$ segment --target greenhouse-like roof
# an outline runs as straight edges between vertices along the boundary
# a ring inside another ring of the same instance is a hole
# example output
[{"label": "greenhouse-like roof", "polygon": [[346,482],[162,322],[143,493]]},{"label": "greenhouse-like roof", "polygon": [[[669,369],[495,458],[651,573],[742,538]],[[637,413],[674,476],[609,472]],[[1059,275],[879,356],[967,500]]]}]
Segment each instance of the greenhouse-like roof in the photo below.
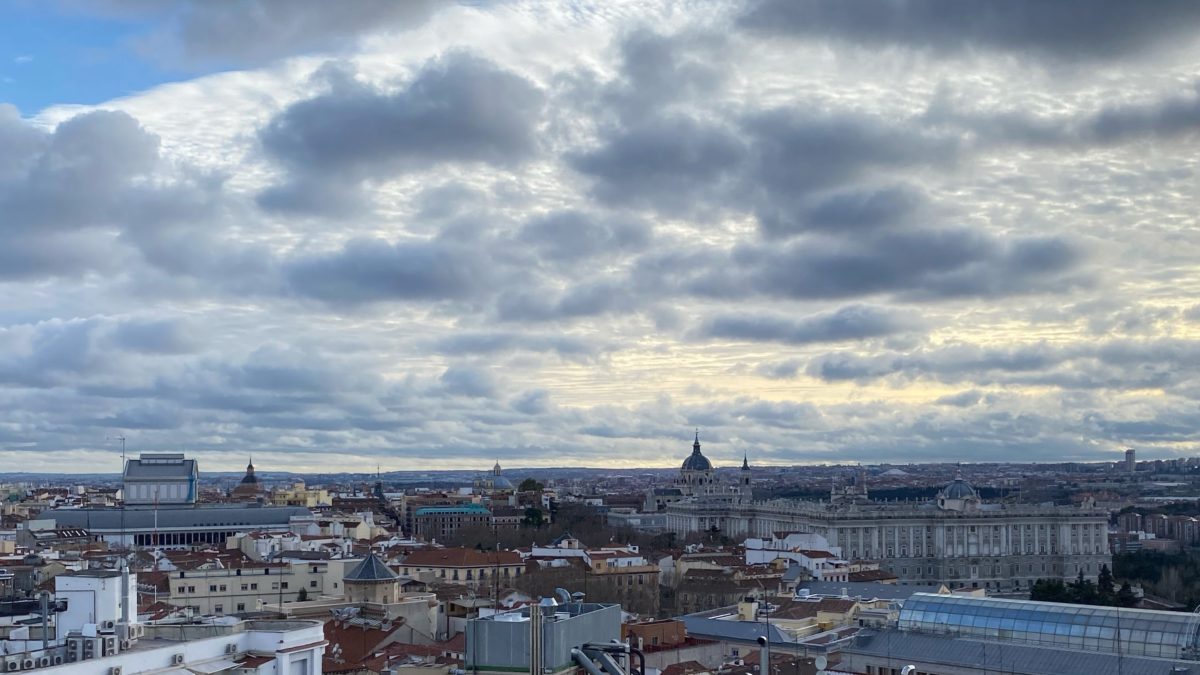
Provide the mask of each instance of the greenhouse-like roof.
[{"label": "greenhouse-like roof", "polygon": [[956,636],[986,638],[1064,648],[1166,658],[1199,660],[1197,635],[1200,630],[1200,614],[1004,599],[918,593],[913,595],[905,602],[899,617],[899,627],[904,630],[949,634]]}]

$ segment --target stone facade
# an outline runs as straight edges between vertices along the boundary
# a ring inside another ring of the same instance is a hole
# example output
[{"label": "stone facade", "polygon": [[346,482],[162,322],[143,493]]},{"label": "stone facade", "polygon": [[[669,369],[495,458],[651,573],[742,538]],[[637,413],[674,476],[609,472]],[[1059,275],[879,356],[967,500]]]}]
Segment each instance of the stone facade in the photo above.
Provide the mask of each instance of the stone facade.
[{"label": "stone facade", "polygon": [[732,538],[767,537],[778,531],[821,534],[848,559],[878,560],[881,569],[896,575],[901,583],[944,584],[952,588],[1027,589],[1039,578],[1074,579],[1080,571],[1095,581],[1102,564],[1113,564],[1107,538],[1108,512],[1094,507],[983,504],[972,487],[960,478],[946,487],[932,503],[879,503],[868,500],[864,485],[853,500],[838,492],[829,503],[786,500],[713,499],[699,494],[666,506],[667,530],[683,533],[717,530]]}]

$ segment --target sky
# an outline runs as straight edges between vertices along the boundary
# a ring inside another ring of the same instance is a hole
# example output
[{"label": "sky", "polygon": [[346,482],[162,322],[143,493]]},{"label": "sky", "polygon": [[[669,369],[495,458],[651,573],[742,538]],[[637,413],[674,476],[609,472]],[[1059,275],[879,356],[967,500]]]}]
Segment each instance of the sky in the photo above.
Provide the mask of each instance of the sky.
[{"label": "sky", "polygon": [[188,452],[207,470],[238,470],[251,453],[259,470],[328,471],[463,469],[509,466],[674,467],[688,454],[695,429],[716,465],[878,462],[1114,461],[1130,446],[1144,459],[1196,456],[1200,423],[1200,184],[1200,3],[1181,1],[1021,0],[497,1],[283,0],[16,0],[0,8],[0,471],[118,471],[120,436],[131,452]]}]

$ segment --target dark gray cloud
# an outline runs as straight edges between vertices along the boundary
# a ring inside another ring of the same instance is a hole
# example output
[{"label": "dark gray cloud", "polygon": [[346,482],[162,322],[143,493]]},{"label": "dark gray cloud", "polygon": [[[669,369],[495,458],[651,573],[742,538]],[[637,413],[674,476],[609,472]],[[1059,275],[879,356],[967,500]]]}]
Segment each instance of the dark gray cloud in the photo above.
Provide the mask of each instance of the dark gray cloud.
[{"label": "dark gray cloud", "polygon": [[893,185],[879,188],[859,187],[818,195],[794,214],[792,219],[767,218],[762,221],[764,228],[772,234],[787,234],[799,229],[842,231],[851,231],[896,225],[912,221],[925,206],[927,200],[922,193],[911,187],[902,185]]},{"label": "dark gray cloud", "polygon": [[122,321],[116,328],[113,335],[114,343],[124,350],[146,353],[169,354],[179,354],[193,352],[197,345],[197,329],[186,321],[160,318],[141,318]]},{"label": "dark gray cloud", "polygon": [[646,248],[650,244],[652,227],[646,221],[633,217],[603,217],[578,211],[563,211],[535,218],[525,224],[518,233],[517,240],[536,249],[541,259],[570,262],[590,257],[617,254],[631,254]]},{"label": "dark gray cloud", "polygon": [[512,401],[512,406],[514,410],[526,415],[540,415],[548,412],[551,408],[551,402],[549,392],[543,389],[534,389],[522,393]]},{"label": "dark gray cloud", "polygon": [[746,151],[744,144],[732,130],[722,124],[698,120],[686,115],[658,117],[631,128],[617,130],[597,148],[568,155],[567,160],[571,167],[592,179],[592,192],[599,201],[612,206],[637,207],[675,214],[688,214],[698,211],[698,196],[705,205],[719,201],[721,195],[730,193]]},{"label": "dark gray cloud", "polygon": [[[747,116],[743,123],[746,134],[752,139],[750,163],[745,188],[754,198],[754,210],[765,234],[776,236],[792,234],[809,229],[833,229],[875,224],[905,218],[921,203],[917,190],[903,186],[873,188],[869,186],[843,187],[847,182],[861,180],[874,171],[951,166],[959,158],[959,136],[928,129],[919,120],[895,121],[850,113],[812,113],[798,109],[778,109]],[[840,189],[830,196],[817,193],[832,188]]]},{"label": "dark gray cloud", "polygon": [[653,254],[640,260],[634,275],[641,287],[725,299],[759,296],[796,299],[831,299],[873,296],[886,296],[923,301],[968,296],[995,297],[1042,292],[1061,292],[1085,283],[1088,278],[1080,268],[1084,253],[1078,245],[1057,237],[1028,237],[999,239],[965,228],[891,230],[852,238],[806,237],[779,247],[765,244],[743,244],[727,251],[699,250]]},{"label": "dark gray cloud", "polygon": [[213,216],[213,203],[219,201],[220,182],[177,163],[169,164],[161,158],[158,137],[146,131],[136,119],[123,112],[98,110],[73,116],[47,132],[17,118],[10,108],[0,108],[0,240],[0,280],[22,280],[56,276],[76,277],[91,272],[114,273],[132,252],[120,244],[138,245],[138,232],[152,232],[165,236],[183,224]]},{"label": "dark gray cloud", "polygon": [[959,100],[943,87],[930,103],[921,121],[935,128],[953,129],[972,136],[983,147],[999,144],[1013,144],[1082,150],[1143,139],[1149,137],[1172,138],[1200,133],[1200,83],[1194,82],[1189,91],[1160,95],[1150,100],[1134,103],[1106,103],[1095,109],[1039,116],[1019,106],[1000,110],[979,107],[972,102]]},{"label": "dark gray cloud", "polygon": [[393,93],[358,82],[346,65],[327,65],[318,76],[326,82],[327,92],[290,105],[270,121],[259,133],[264,152],[287,171],[287,181],[260,194],[259,203],[266,208],[290,211],[336,213],[364,206],[362,188],[366,182],[379,181],[403,172],[428,169],[446,163],[481,163],[512,167],[531,157],[537,149],[536,131],[544,101],[543,93],[534,83],[483,58],[455,51],[425,64],[412,80]]},{"label": "dark gray cloud", "polygon": [[466,299],[489,288],[494,275],[480,252],[437,241],[403,242],[393,244],[377,239],[354,239],[337,251],[297,256],[285,263],[283,271],[287,286],[293,293],[330,303],[361,303],[410,300],[427,301]]},{"label": "dark gray cloud", "polygon": [[479,398],[494,398],[497,392],[497,386],[494,378],[489,371],[481,368],[463,365],[448,367],[441,376],[440,381],[447,393],[454,396],[459,396]]},{"label": "dark gray cloud", "polygon": [[619,76],[600,90],[601,116],[611,113],[624,125],[634,124],[666,106],[703,97],[716,91],[727,75],[718,65],[725,40],[717,34],[685,32],[667,35],[643,26],[622,35],[617,45]]},{"label": "dark gray cloud", "polygon": [[739,19],[743,27],[770,34],[818,39],[834,38],[865,46],[884,44],[956,52],[979,49],[1024,52],[1067,60],[1116,58],[1194,41],[1200,25],[1200,8],[1187,0],[1165,0],[1141,3],[1118,0],[1060,0],[1054,3],[1037,0],[983,0],[966,5],[950,0],[901,0],[878,3],[869,8],[836,0],[759,0]]},{"label": "dark gray cloud", "polygon": [[735,314],[716,316],[704,322],[695,333],[701,338],[779,342],[791,344],[849,341],[888,335],[915,327],[913,322],[902,317],[898,312],[880,307],[864,305],[852,305],[828,312],[795,319],[773,314]]}]

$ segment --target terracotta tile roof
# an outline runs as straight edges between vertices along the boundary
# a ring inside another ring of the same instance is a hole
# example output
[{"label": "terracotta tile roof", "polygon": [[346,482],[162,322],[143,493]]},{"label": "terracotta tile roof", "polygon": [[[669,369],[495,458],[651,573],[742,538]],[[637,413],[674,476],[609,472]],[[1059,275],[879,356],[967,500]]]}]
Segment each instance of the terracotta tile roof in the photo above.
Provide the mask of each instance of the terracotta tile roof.
[{"label": "terracotta tile roof", "polygon": [[690,660],[669,665],[662,671],[662,675],[691,675],[712,672],[711,669],[698,662],[699,661]]},{"label": "terracotta tile roof", "polygon": [[237,661],[239,665],[239,667],[247,669],[255,669],[274,660],[276,658],[272,656],[266,656],[246,655]]},{"label": "terracotta tile roof", "polygon": [[414,551],[405,557],[401,564],[410,567],[481,567],[497,565],[521,565],[522,561],[518,553],[510,551],[486,552],[465,548],[446,548],[448,549]]},{"label": "terracotta tile roof", "polygon": [[897,575],[883,570],[865,570],[861,571],[848,573],[848,581],[853,582],[877,582],[898,579]]}]

